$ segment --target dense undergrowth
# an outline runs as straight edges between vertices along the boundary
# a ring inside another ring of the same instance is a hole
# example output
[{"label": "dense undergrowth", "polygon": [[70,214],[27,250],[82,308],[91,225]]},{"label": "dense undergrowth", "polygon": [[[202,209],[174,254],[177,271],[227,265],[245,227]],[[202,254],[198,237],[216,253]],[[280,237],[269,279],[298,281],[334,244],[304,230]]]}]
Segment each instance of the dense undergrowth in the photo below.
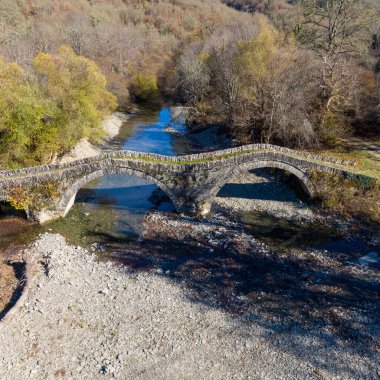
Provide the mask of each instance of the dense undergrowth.
[{"label": "dense undergrowth", "polygon": [[316,186],[317,196],[322,202],[323,207],[330,212],[335,212],[346,217],[354,217],[367,223],[379,225],[380,221],[380,181],[367,177],[355,176],[344,178],[340,175],[332,175],[327,173],[315,172],[312,176]]}]

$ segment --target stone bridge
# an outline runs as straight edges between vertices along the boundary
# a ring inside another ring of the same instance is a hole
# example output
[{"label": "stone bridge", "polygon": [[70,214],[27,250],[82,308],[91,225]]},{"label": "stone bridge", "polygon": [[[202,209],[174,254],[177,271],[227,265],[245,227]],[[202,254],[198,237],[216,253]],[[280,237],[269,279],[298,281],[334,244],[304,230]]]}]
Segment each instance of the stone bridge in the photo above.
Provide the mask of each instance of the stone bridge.
[{"label": "stone bridge", "polygon": [[98,156],[65,164],[34,167],[14,170],[0,171],[0,201],[6,201],[25,209],[29,215],[42,223],[60,217],[64,217],[73,205],[78,190],[91,180],[107,175],[123,173],[144,178],[155,184],[166,193],[179,213],[194,215],[203,215],[209,212],[214,199],[221,188],[235,176],[240,173],[257,168],[277,168],[289,172],[298,178],[303,188],[310,197],[314,196],[316,190],[311,177],[311,172],[320,171],[342,174],[350,173],[353,162],[335,160],[330,158],[266,144],[255,144],[224,150],[177,157],[171,157],[147,153],[124,151],[106,152]]}]

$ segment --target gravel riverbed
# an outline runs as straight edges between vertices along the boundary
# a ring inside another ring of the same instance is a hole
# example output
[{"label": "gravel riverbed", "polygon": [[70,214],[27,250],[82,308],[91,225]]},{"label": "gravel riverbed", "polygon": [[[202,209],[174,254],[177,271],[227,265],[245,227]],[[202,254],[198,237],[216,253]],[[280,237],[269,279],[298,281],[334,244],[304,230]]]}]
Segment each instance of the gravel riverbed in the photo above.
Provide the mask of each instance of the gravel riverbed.
[{"label": "gravel riverbed", "polygon": [[[234,258],[230,255],[221,259],[218,241],[221,235],[228,233],[228,239],[223,239],[223,246],[238,245],[245,258],[260,263],[263,257],[273,261],[273,252],[259,242],[253,241],[240,232],[207,223],[206,235],[202,222],[163,217],[159,214],[151,214],[144,223],[151,228],[140,243],[149,251],[154,249],[150,245],[160,229],[160,236],[166,236],[164,225],[169,232],[176,225],[178,236],[188,231],[196,248],[184,259],[191,269],[192,293],[187,276],[179,276],[179,267],[174,268],[160,263],[161,257],[146,257],[152,263],[138,268],[133,252],[126,252],[125,261],[132,260],[120,267],[117,262],[99,261],[94,253],[82,248],[69,245],[61,235],[43,234],[28,250],[29,257],[33,259],[33,280],[26,303],[9,321],[0,322],[0,378],[8,380],[37,379],[153,379],[376,379],[380,376],[378,342],[369,326],[363,333],[368,341],[354,344],[334,331],[333,323],[305,329],[295,322],[295,309],[282,313],[259,313],[260,297],[267,298],[265,287],[255,294],[256,301],[247,301],[251,295],[242,290],[238,294],[227,287],[238,269],[245,270],[242,257]],[[231,291],[230,298],[214,299],[203,297],[206,293],[218,295],[218,287]],[[204,277],[201,282],[194,281],[197,270],[203,276],[212,269],[215,277],[221,276],[216,282]],[[216,261],[200,266],[197,257],[197,249]],[[344,311],[336,310],[335,319],[343,318]],[[222,306],[224,302],[236,306],[234,310]],[[263,279],[259,263],[257,280]],[[238,306],[241,302],[250,304],[248,308]],[[358,319],[358,326],[369,322]],[[274,275],[272,270],[263,277]],[[293,308],[301,308],[295,301]],[[224,261],[217,267],[218,259]],[[290,307],[286,302],[281,307]],[[201,297],[194,297],[194,291]]]},{"label": "gravel riverbed", "polygon": [[243,212],[262,211],[274,217],[288,220],[309,221],[313,221],[317,219],[317,215],[313,209],[307,204],[301,200],[299,196],[288,186],[283,181],[279,180],[278,175],[269,172],[268,170],[256,169],[237,176],[231,179],[230,183],[226,184],[215,199],[216,204],[229,211],[236,212]]},{"label": "gravel riverbed", "polygon": [[[343,253],[302,247],[303,235],[296,234],[287,241],[284,250],[272,248],[248,232],[233,217],[241,212],[260,211],[276,218],[299,222],[318,230],[324,218],[316,213],[311,204],[303,202],[276,172],[256,170],[233,179],[222,190],[215,201],[214,216],[196,219],[166,212],[150,212],[144,217],[139,238],[117,239],[109,234],[109,246],[95,243],[86,248],[71,245],[60,234],[44,233],[22,253],[33,261],[31,272],[33,276],[25,304],[8,320],[0,321],[0,380],[83,379],[269,379],[380,379],[380,265],[380,242],[374,236],[359,250]],[[1,302],[5,305],[18,284],[11,285],[3,277],[0,286],[7,289]],[[334,217],[330,225],[343,224]],[[341,233],[352,234],[344,225]],[[88,212],[83,218],[92,218]]]}]

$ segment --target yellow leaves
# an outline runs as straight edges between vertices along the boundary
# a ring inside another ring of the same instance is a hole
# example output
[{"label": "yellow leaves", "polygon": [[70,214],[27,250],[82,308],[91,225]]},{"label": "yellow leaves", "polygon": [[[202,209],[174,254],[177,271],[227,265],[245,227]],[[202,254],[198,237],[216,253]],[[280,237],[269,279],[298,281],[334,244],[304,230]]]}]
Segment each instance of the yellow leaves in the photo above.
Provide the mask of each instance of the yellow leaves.
[{"label": "yellow leaves", "polygon": [[238,64],[240,67],[241,72],[246,72],[249,76],[253,76],[258,78],[263,77],[267,74],[270,62],[273,57],[280,47],[280,43],[281,37],[278,31],[271,25],[269,23],[265,17],[258,17],[259,32],[255,37],[250,40],[240,43],[240,53],[237,59]]},{"label": "yellow leaves", "polygon": [[11,63],[7,64],[0,59],[0,87],[4,96],[4,94],[8,88],[11,95],[15,90],[17,92],[25,84],[26,80],[25,72],[19,65],[15,63]]},{"label": "yellow leaves", "polygon": [[211,56],[210,52],[204,51],[199,54],[199,60],[206,63],[210,60]]},{"label": "yellow leaves", "polygon": [[74,114],[68,116],[74,118],[84,110],[91,111],[90,113],[99,112],[93,119],[97,119],[113,110],[117,105],[115,97],[106,90],[106,80],[95,63],[89,59],[74,53],[73,49],[68,46],[61,46],[56,56],[40,53],[33,62],[33,67],[42,86],[47,89],[48,95],[55,99],[61,108],[65,109]]},{"label": "yellow leaves", "polygon": [[10,204],[13,207],[17,210],[27,210],[31,204],[32,202],[32,197],[26,190],[21,187],[23,186],[15,186],[8,195],[7,200]]},{"label": "yellow leaves", "polygon": [[74,60],[75,59],[79,57],[75,54],[75,53],[73,49],[68,45],[63,45],[59,47],[58,51],[58,55],[60,56],[69,58]]},{"label": "yellow leaves", "polygon": [[12,108],[18,103],[19,99],[28,97],[30,92],[29,85],[24,70],[20,66],[15,63],[11,63],[7,64],[0,60],[0,131],[7,128],[7,121]]},{"label": "yellow leaves", "polygon": [[61,187],[58,181],[54,180],[46,180],[37,185],[33,186],[30,188],[23,187],[22,185],[18,185],[14,186],[7,197],[7,201],[17,210],[27,210],[32,207],[48,207],[52,201],[56,201],[59,197],[61,193]]},{"label": "yellow leaves", "polygon": [[156,76],[152,74],[138,73],[134,78],[132,82],[131,89],[133,93],[137,100],[142,101],[153,101],[157,99],[159,95],[159,89]]},{"label": "yellow leaves", "polygon": [[24,71],[21,66],[20,66],[16,63],[11,63],[7,64],[3,62],[0,58],[0,77],[4,79],[16,79],[21,80],[23,79],[25,74]]},{"label": "yellow leaves", "polygon": [[5,64],[0,60],[0,132],[2,133],[0,141],[0,160],[6,165],[16,166],[46,163],[56,154],[60,154],[70,149],[83,137],[90,137],[93,142],[98,141],[103,133],[100,124],[103,117],[117,107],[116,98],[106,88],[106,81],[100,70],[95,63],[84,57],[76,55],[71,48],[64,46],[59,49],[58,55],[39,53],[33,61],[33,66],[35,78],[29,79],[21,68],[16,64]]}]

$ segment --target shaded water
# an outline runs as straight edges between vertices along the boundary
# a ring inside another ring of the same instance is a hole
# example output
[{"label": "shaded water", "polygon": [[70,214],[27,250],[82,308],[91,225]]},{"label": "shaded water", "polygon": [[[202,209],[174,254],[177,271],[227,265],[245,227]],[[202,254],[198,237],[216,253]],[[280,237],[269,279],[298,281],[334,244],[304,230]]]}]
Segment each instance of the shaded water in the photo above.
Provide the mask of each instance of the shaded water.
[{"label": "shaded water", "polygon": [[[12,245],[30,241],[32,237],[41,232],[48,231],[59,233],[65,236],[73,243],[87,245],[98,242],[110,248],[137,238],[142,231],[142,221],[147,211],[154,209],[165,211],[174,211],[174,207],[168,199],[157,199],[157,187],[144,179],[123,174],[106,176],[88,183],[78,192],[75,205],[65,218],[44,226],[38,226],[19,218],[0,218],[0,249]],[[172,121],[169,107],[158,111],[144,110],[124,123],[118,136],[106,145],[106,149],[124,149],[162,154],[172,156],[194,153],[200,151],[200,147],[187,134],[186,125]],[[296,223],[285,220],[273,219],[257,211],[238,215],[246,230],[271,245],[283,248],[309,246],[321,247],[341,240],[332,229],[324,228]],[[348,249],[342,241],[342,248]]]},{"label": "shaded water", "polygon": [[[142,230],[142,221],[147,211],[154,209],[165,211],[174,211],[174,207],[170,201],[166,199],[157,201],[154,197],[158,187],[142,178],[121,174],[115,174],[102,177],[88,183],[78,192],[75,205],[65,219],[53,222],[46,226],[37,226],[18,217],[1,217],[0,222],[0,249],[16,243],[29,241],[31,237],[46,230],[63,234],[71,240],[80,243],[103,241],[123,241],[129,238],[138,236]],[[119,135],[105,145],[105,149],[140,151],[161,154],[171,156],[182,155],[197,152],[199,148],[194,141],[187,137],[187,130],[186,126],[171,119],[171,112],[168,107],[160,110],[143,110],[125,122],[120,130]]]}]

